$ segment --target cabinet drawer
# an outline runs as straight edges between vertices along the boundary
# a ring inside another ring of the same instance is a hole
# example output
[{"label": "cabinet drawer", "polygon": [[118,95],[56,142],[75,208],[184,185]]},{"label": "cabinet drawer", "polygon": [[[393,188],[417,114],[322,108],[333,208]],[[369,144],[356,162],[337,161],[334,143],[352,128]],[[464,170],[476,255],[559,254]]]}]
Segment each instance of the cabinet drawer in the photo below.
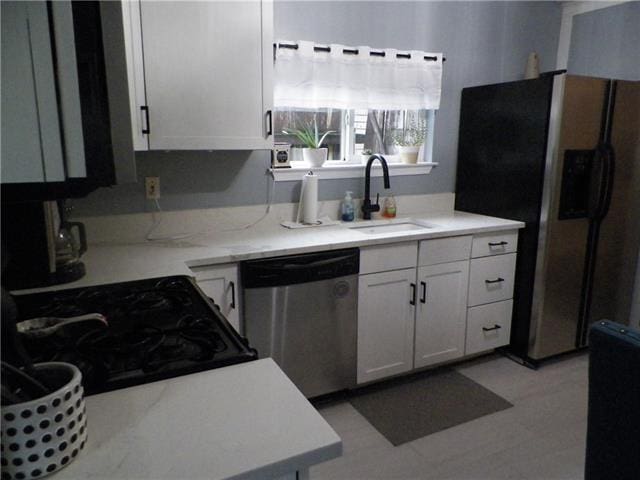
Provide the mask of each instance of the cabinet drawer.
[{"label": "cabinet drawer", "polygon": [[364,274],[394,270],[415,267],[417,263],[417,252],[418,246],[417,242],[404,242],[380,246],[366,247],[360,249],[360,274]]},{"label": "cabinet drawer", "polygon": [[472,306],[506,300],[512,297],[513,293],[516,258],[516,253],[511,254],[473,259],[471,260],[468,305]]},{"label": "cabinet drawer", "polygon": [[498,232],[491,232],[487,234],[475,235],[473,237],[472,253],[471,254],[472,258],[484,257],[494,255],[516,252],[517,248],[518,234],[517,230],[512,231]]},{"label": "cabinet drawer", "polygon": [[467,260],[470,256],[472,241],[472,236],[458,236],[456,237],[441,238],[421,241],[419,245],[419,249],[418,266],[423,266]]},{"label": "cabinet drawer", "polygon": [[510,340],[510,331],[513,300],[508,300],[469,308],[467,315],[467,329],[466,338],[465,355],[468,355],[496,348],[508,344]]}]

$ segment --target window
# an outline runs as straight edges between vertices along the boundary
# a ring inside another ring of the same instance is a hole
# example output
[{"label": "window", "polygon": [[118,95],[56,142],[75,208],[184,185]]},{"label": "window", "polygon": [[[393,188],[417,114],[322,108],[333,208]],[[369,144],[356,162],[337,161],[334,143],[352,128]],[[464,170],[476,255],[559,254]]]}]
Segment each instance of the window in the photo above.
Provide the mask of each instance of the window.
[{"label": "window", "polygon": [[303,144],[295,135],[283,133],[313,125],[316,121],[320,138],[326,131],[332,131],[326,137],[322,146],[328,148],[328,159],[336,163],[360,163],[363,152],[380,153],[391,162],[399,161],[397,154],[397,144],[424,145],[424,154],[421,162],[431,162],[433,131],[435,116],[435,110],[365,110],[276,108],[274,115],[275,141],[292,144],[291,156],[292,162],[301,161]]}]

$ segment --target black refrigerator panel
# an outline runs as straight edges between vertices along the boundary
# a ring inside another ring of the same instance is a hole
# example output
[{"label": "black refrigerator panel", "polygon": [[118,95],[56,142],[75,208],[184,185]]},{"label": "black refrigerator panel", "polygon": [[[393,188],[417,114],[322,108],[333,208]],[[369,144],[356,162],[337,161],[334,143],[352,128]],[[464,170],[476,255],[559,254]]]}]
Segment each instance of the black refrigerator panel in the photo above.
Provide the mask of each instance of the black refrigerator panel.
[{"label": "black refrigerator panel", "polygon": [[527,356],[529,329],[536,264],[540,215],[551,102],[554,75],[536,79],[462,89],[455,209],[463,211],[523,221],[526,225],[519,233],[514,295],[514,307],[511,334],[511,348],[518,356]]},{"label": "black refrigerator panel", "polygon": [[539,79],[520,81],[463,89],[462,93],[456,189],[456,208],[463,211],[496,216],[527,222],[538,222],[539,217],[547,141],[547,133],[552,89],[554,77],[544,77]]}]

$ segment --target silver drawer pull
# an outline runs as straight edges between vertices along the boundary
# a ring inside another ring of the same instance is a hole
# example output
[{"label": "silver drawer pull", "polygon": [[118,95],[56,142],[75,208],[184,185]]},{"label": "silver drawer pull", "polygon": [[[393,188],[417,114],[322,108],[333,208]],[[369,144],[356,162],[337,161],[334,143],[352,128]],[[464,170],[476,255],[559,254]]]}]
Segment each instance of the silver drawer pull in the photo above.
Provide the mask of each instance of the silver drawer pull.
[{"label": "silver drawer pull", "polygon": [[496,279],[492,280],[486,279],[485,282],[487,284],[492,284],[506,281],[503,278],[499,277]]},{"label": "silver drawer pull", "polygon": [[496,247],[508,245],[508,242],[504,241],[499,241],[501,242],[488,242],[488,246],[491,247]]},{"label": "silver drawer pull", "polygon": [[488,328],[486,327],[482,327],[482,330],[486,332],[491,331],[497,330],[501,328],[501,326],[496,324],[495,323],[494,327]]}]

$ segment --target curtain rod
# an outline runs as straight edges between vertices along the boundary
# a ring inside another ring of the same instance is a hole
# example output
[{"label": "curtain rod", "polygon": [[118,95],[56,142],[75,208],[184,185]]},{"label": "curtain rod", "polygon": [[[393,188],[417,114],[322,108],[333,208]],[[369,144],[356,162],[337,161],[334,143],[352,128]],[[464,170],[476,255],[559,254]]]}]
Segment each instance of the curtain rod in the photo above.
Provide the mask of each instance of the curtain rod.
[{"label": "curtain rod", "polygon": [[[293,49],[297,50],[300,46],[297,44],[288,44],[278,43],[276,46],[279,48]],[[314,52],[331,52],[331,47],[327,46],[314,46]],[[370,56],[386,57],[386,52],[382,51],[370,51]],[[347,49],[343,49],[343,54],[350,54],[357,55],[360,51],[357,49]],[[395,58],[402,58],[411,59],[411,54],[409,53],[398,53]],[[424,60],[431,61],[437,61],[437,56],[424,56]],[[447,59],[443,56],[442,60],[444,63]]]}]

